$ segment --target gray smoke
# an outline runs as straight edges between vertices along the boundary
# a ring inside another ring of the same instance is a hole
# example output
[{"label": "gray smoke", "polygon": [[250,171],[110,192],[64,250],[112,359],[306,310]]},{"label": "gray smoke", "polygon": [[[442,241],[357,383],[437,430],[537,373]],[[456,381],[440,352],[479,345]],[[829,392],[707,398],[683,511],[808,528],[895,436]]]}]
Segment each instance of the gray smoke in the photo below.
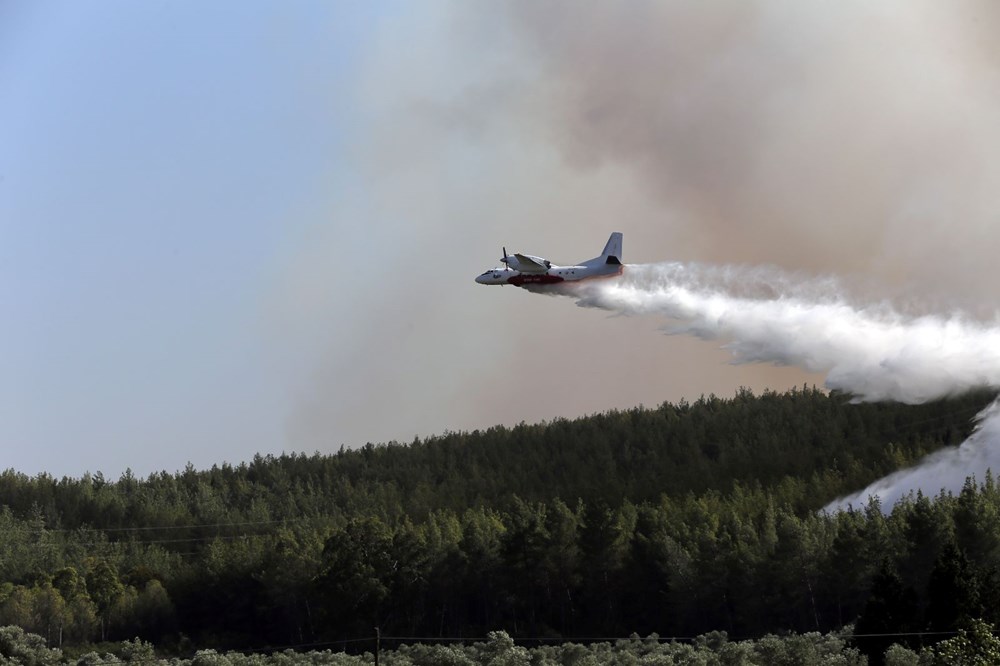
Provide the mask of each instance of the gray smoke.
[{"label": "gray smoke", "polygon": [[[798,3],[785,0],[643,1],[623,3],[517,0],[501,3],[431,0],[409,10],[385,12],[358,65],[358,90],[336,92],[360,111],[346,144],[349,178],[333,182],[328,226],[289,253],[287,278],[276,292],[278,328],[293,331],[302,369],[288,419],[289,442],[299,451],[430,434],[448,428],[471,429],[735,391],[740,386],[777,389],[822,381],[792,366],[726,365],[718,349],[686,336],[661,345],[641,318],[601,322],[598,311],[574,312],[510,289],[486,293],[470,277],[493,265],[503,245],[565,263],[594,256],[613,229],[625,232],[626,259],[637,263],[669,258],[706,264],[765,263],[862,282],[854,292],[891,299],[900,318],[919,319],[905,299],[989,317],[1000,297],[1000,211],[995,194],[1000,190],[1000,40],[1000,4],[987,0],[899,0]],[[344,253],[343,242],[360,228],[365,242]],[[581,363],[578,349],[614,349]],[[647,373],[652,359],[671,372]],[[375,258],[390,270],[369,271]]]}]

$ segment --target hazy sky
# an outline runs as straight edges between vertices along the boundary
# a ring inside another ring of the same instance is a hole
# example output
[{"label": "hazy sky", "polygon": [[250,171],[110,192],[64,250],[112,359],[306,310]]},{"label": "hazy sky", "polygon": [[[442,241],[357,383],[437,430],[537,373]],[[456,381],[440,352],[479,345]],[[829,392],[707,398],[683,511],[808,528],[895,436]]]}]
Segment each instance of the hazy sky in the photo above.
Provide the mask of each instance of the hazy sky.
[{"label": "hazy sky", "polygon": [[965,311],[994,322],[1000,289],[1000,45],[1000,10],[993,1],[909,0],[821,2],[461,2],[0,2],[0,468],[78,476],[89,469],[117,477],[127,466],[139,474],[247,460],[256,453],[335,451],[343,446],[595,412],[702,395],[824,381],[791,368],[731,365],[723,343],[663,335],[658,317],[616,317],[517,289],[477,286],[473,276],[497,263],[502,246],[567,263],[596,255],[612,230],[623,231],[626,262],[687,261],[773,265],[808,276],[836,275],[861,292],[921,311]]}]

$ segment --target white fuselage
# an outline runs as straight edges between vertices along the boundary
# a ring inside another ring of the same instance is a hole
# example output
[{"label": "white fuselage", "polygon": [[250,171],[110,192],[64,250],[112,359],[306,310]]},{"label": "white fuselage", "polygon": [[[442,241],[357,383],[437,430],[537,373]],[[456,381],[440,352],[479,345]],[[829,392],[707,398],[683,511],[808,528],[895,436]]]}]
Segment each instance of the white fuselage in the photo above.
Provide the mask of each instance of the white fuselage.
[{"label": "white fuselage", "polygon": [[529,273],[503,267],[497,267],[483,273],[476,278],[476,283],[491,285],[500,285],[509,284],[517,286],[522,286],[526,284],[554,284],[566,281],[577,281],[597,277],[609,277],[620,275],[622,271],[622,265],[606,265],[591,267],[581,265],[575,266],[558,266],[552,265],[545,272],[537,273]]}]

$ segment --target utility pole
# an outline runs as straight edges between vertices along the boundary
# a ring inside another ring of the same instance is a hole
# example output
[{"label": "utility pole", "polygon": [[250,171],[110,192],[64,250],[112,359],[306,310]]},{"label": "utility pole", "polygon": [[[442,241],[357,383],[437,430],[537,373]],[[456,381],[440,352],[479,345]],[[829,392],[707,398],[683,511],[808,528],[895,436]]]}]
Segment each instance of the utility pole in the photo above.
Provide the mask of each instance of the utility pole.
[{"label": "utility pole", "polygon": [[376,636],[375,640],[374,663],[375,666],[379,666],[380,639],[380,629],[377,625],[375,628]]}]

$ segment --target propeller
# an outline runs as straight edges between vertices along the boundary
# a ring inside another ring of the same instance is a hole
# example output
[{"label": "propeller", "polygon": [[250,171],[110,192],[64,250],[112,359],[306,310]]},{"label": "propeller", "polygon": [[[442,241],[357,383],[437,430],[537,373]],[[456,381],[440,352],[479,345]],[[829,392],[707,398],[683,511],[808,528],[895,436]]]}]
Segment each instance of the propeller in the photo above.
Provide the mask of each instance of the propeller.
[{"label": "propeller", "polygon": [[503,246],[503,257],[502,261],[505,265],[505,270],[510,270],[509,263],[508,254],[507,254],[505,246]]}]

